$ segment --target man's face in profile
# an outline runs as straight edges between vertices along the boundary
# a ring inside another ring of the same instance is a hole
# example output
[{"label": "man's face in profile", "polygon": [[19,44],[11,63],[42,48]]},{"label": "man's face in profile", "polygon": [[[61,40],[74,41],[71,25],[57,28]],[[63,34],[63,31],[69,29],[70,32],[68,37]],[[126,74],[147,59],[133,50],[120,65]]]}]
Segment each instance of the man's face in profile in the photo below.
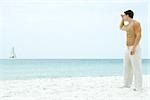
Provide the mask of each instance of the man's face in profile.
[{"label": "man's face in profile", "polygon": [[122,19],[125,21],[129,18],[128,17],[126,14],[121,14]]}]

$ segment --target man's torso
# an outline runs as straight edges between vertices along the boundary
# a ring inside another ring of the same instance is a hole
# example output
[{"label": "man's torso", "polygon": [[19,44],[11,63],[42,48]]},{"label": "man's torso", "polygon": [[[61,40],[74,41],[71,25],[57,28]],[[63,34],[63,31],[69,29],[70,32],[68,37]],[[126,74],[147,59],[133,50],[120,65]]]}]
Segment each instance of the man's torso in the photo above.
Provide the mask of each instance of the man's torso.
[{"label": "man's torso", "polygon": [[129,25],[125,26],[126,27],[127,37],[126,45],[129,46],[133,46],[135,41],[136,37],[134,26],[135,23],[138,23],[136,21],[132,21]]}]

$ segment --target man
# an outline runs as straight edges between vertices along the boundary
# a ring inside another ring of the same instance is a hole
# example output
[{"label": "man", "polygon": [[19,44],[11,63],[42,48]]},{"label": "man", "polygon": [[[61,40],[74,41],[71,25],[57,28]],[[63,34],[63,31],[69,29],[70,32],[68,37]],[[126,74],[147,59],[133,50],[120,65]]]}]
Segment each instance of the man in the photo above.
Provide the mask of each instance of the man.
[{"label": "man", "polygon": [[126,31],[127,37],[126,45],[127,49],[125,53],[124,62],[123,60],[124,64],[124,86],[122,87],[129,88],[130,88],[131,84],[132,84],[133,76],[134,75],[135,84],[135,88],[133,89],[134,91],[141,90],[142,88],[142,75],[140,67],[141,66],[140,49],[139,43],[141,38],[141,27],[139,22],[133,19],[134,14],[132,10],[128,10],[124,12],[125,13],[121,15],[122,19],[120,26],[120,29],[124,31]]}]

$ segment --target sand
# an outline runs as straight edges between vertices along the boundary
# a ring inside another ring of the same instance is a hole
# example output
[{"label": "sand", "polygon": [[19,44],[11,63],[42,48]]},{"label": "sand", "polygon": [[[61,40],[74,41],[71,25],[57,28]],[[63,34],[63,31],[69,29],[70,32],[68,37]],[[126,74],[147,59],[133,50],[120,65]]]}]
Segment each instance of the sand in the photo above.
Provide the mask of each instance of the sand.
[{"label": "sand", "polygon": [[119,88],[123,85],[122,80],[123,82],[123,78],[122,76],[96,77],[78,77],[58,78],[48,78],[40,79],[20,80],[0,80],[0,100],[150,100],[150,75],[144,75],[143,78],[143,87],[142,91],[133,91],[134,85],[130,88]]}]

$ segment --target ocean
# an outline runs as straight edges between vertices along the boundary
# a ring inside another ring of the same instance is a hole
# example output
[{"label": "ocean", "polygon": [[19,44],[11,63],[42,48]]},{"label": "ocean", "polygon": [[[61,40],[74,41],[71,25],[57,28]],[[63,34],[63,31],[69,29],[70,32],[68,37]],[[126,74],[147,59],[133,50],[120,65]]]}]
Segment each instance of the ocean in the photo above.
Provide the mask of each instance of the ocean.
[{"label": "ocean", "polygon": [[[57,77],[87,77],[108,76],[115,76],[122,75],[123,71],[123,60],[121,59],[0,59],[0,80],[18,80],[42,78]],[[148,59],[143,59],[142,62],[142,67],[141,67],[143,74],[148,75],[146,74],[150,74],[150,67],[149,69],[150,64],[150,60]]]}]

